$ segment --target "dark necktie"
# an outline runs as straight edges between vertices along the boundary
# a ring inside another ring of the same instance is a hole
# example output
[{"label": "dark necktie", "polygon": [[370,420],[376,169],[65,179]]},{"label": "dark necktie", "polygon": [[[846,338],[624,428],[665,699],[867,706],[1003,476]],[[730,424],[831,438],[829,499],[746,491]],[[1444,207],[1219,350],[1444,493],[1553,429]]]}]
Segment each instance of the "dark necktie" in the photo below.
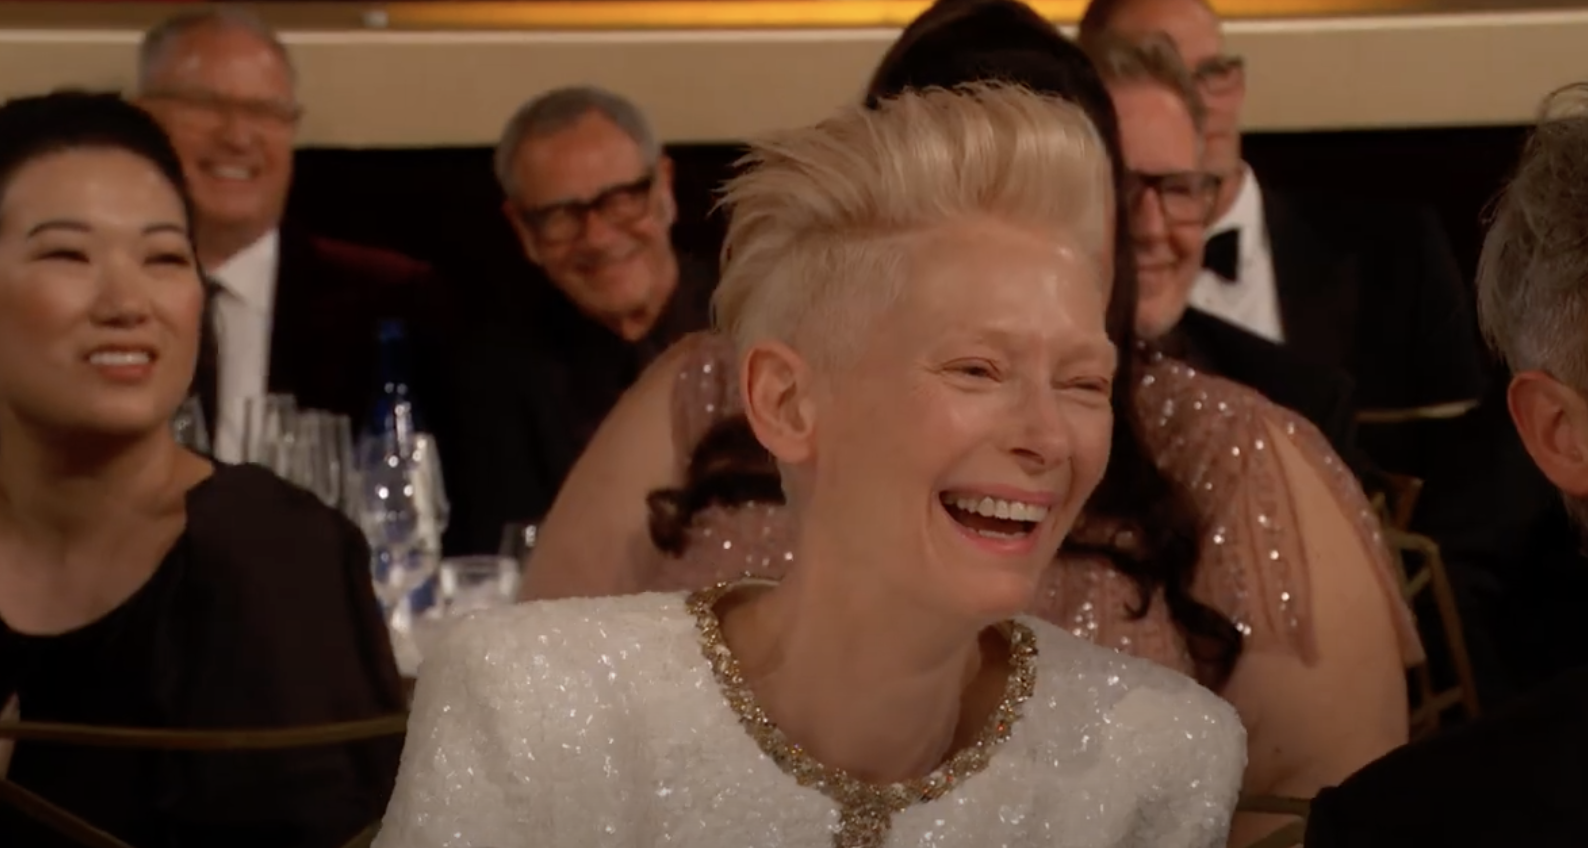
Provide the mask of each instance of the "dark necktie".
[{"label": "dark necktie", "polygon": [[1203,267],[1212,272],[1220,278],[1221,282],[1232,284],[1238,281],[1239,249],[1239,229],[1231,229],[1218,233],[1205,242]]}]

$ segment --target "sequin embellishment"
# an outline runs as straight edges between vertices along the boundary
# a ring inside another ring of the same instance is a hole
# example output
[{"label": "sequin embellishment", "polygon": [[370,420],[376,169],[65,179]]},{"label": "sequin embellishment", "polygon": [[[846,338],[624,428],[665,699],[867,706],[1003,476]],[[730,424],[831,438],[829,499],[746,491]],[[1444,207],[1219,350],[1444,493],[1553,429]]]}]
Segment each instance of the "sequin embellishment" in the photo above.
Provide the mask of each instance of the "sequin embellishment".
[{"label": "sequin embellishment", "polygon": [[691,593],[686,604],[696,619],[702,650],[725,697],[749,735],[774,763],[802,786],[820,791],[839,805],[841,818],[832,843],[837,848],[882,848],[890,831],[893,815],[912,806],[936,800],[987,767],[996,748],[1006,740],[1021,715],[1021,706],[1035,691],[1036,636],[1027,626],[1012,620],[998,626],[1010,646],[1010,671],[1002,700],[975,741],[952,755],[942,766],[922,778],[885,785],[871,784],[816,761],[798,745],[791,742],[761,709],[722,635],[715,607],[723,597],[743,584],[729,581]]}]

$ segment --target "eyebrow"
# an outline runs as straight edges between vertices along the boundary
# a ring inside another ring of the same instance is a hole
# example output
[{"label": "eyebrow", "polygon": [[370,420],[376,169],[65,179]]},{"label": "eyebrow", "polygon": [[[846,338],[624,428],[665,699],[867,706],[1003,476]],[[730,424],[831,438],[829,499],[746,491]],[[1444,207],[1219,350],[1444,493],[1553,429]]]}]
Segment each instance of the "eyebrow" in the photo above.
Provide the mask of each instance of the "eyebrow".
[{"label": "eyebrow", "polygon": [[[54,230],[64,230],[74,232],[90,232],[93,228],[84,221],[68,219],[50,219],[36,224],[27,231],[26,236],[30,238]],[[187,236],[187,229],[180,224],[169,222],[158,222],[142,227],[143,234],[148,235],[159,233],[172,233],[183,236]]]}]

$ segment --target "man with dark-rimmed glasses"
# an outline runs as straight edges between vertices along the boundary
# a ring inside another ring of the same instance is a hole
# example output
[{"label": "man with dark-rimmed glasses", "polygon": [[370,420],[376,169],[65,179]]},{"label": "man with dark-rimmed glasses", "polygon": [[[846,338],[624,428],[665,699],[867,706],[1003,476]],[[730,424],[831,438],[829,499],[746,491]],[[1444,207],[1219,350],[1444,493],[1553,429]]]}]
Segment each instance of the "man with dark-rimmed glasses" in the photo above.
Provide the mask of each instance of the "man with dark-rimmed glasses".
[{"label": "man with dark-rimmed glasses", "polygon": [[[1206,0],[1093,0],[1080,23],[1082,43],[1109,36],[1137,40],[1156,34],[1169,38],[1192,76],[1207,110],[1202,134],[1206,169],[1223,180],[1208,231],[1206,267],[1193,288],[1190,304],[1325,364],[1343,369],[1355,379],[1358,408],[1366,422],[1456,417],[1475,406],[1486,385],[1486,360],[1479,345],[1470,300],[1442,228],[1431,211],[1338,197],[1302,196],[1264,185],[1242,157],[1241,121],[1247,70],[1244,61],[1226,48],[1221,21]],[[1376,456],[1382,466],[1407,473],[1417,472],[1399,457]]]},{"label": "man with dark-rimmed glasses", "polygon": [[491,287],[473,320],[460,362],[467,366],[455,382],[468,417],[447,461],[454,510],[448,548],[462,552],[495,552],[506,523],[535,520],[545,513],[570,468],[618,398],[654,358],[684,334],[707,327],[714,275],[707,266],[677,255],[670,234],[677,215],[671,163],[638,107],[616,93],[584,86],[553,90],[526,103],[508,122],[495,151],[494,168],[504,195],[502,210],[532,268],[531,277]]},{"label": "man with dark-rimmed glasses", "polygon": [[[1249,69],[1225,44],[1222,24],[1207,0],[1092,0],[1081,22],[1081,39],[1167,37],[1193,74],[1208,108],[1206,167],[1225,179],[1207,236],[1206,265],[1191,293],[1191,305],[1281,344],[1310,360],[1345,371],[1352,378],[1358,446],[1377,469],[1424,481],[1412,528],[1440,543],[1466,622],[1467,647],[1487,697],[1501,694],[1509,685],[1493,656],[1499,650],[1483,622],[1507,582],[1527,564],[1518,561],[1513,539],[1542,520],[1537,489],[1506,421],[1502,380],[1492,380],[1493,365],[1479,343],[1471,295],[1436,214],[1425,206],[1325,193],[1279,190],[1261,181],[1242,157],[1240,123]],[[1528,480],[1525,498],[1511,481]]]},{"label": "man with dark-rimmed glasses", "polygon": [[1138,285],[1135,329],[1139,338],[1152,340],[1158,348],[1200,368],[1246,385],[1313,421],[1347,459],[1355,460],[1349,380],[1338,369],[1312,363],[1284,346],[1189,305],[1189,297],[1204,267],[1204,233],[1216,210],[1223,178],[1208,170],[1202,133],[1208,114],[1195,79],[1166,38],[1155,35],[1138,40],[1102,36],[1089,41],[1088,51],[1110,93],[1118,119],[1126,176],[1125,203],[1130,213],[1130,241],[1135,255]]}]

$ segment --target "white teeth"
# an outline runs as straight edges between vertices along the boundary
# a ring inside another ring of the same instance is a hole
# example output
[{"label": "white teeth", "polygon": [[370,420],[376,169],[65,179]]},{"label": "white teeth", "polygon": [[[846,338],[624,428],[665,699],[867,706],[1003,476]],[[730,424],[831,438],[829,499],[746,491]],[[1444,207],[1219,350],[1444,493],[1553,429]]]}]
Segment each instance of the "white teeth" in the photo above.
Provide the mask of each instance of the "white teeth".
[{"label": "white teeth", "polygon": [[1036,522],[1042,521],[1048,515],[1048,507],[1043,505],[997,499],[985,496],[979,499],[961,495],[953,500],[953,506],[963,511],[990,517],[1017,521]]},{"label": "white teeth", "polygon": [[253,178],[254,174],[253,169],[239,166],[212,166],[207,169],[212,175],[229,180],[248,180]]},{"label": "white teeth", "polygon": [[1023,534],[1005,533],[989,530],[976,530],[974,532],[983,537],[1002,540],[1019,540],[1025,538]]},{"label": "white teeth", "polygon": [[91,354],[90,361],[93,365],[114,366],[127,366],[144,365],[149,363],[150,357],[147,352],[133,351],[102,351]]}]

